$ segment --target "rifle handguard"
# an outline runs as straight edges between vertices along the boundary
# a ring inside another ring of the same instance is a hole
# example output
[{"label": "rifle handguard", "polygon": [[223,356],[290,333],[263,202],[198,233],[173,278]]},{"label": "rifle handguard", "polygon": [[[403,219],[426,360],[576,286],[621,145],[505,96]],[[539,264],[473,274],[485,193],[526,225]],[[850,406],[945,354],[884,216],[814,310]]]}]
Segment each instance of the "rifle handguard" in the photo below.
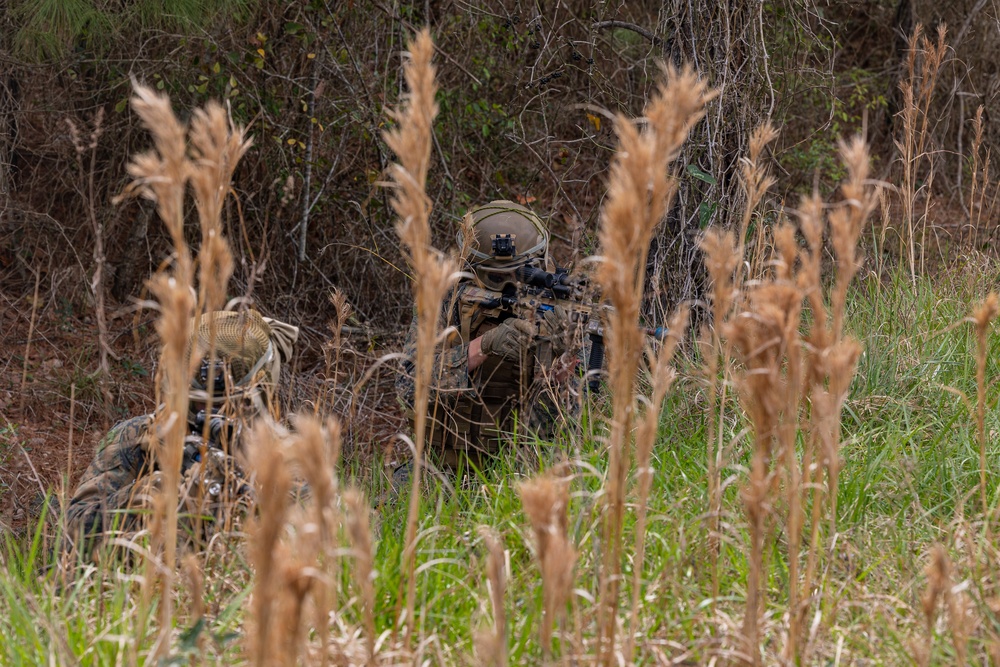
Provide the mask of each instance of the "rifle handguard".
[{"label": "rifle handguard", "polygon": [[591,340],[591,349],[587,367],[588,375],[589,379],[587,385],[589,392],[594,393],[599,392],[601,381],[601,376],[604,360],[604,343],[603,336],[592,335]]}]

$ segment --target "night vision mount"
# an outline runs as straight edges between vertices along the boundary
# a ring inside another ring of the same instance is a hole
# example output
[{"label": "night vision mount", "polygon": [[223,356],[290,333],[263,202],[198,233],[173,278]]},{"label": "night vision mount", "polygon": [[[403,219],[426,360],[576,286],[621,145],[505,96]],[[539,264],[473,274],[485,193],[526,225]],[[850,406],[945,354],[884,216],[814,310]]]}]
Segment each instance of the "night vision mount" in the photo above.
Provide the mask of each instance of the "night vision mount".
[{"label": "night vision mount", "polygon": [[513,258],[516,254],[516,247],[515,245],[516,235],[512,234],[496,234],[491,236],[491,247],[493,256],[498,257],[509,257]]}]

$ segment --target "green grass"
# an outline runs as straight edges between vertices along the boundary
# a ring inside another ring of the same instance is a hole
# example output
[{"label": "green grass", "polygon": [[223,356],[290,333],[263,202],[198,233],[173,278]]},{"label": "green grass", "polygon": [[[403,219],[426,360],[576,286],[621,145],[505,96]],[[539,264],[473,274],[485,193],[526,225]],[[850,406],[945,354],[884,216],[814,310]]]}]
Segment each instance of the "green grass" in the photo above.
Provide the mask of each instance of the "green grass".
[{"label": "green grass", "polygon": [[[990,606],[1000,589],[992,574],[973,569],[988,562],[979,552],[987,545],[978,511],[978,448],[971,408],[975,401],[975,346],[970,324],[959,324],[988,287],[960,274],[919,281],[915,288],[901,277],[863,279],[850,294],[848,328],[866,348],[845,410],[837,537],[826,535],[818,601],[806,618],[807,628],[820,610],[812,664],[858,664],[908,665],[925,636],[920,600],[927,550],[938,541],[947,546],[955,562],[954,582],[970,579],[967,594],[976,624],[970,643],[970,657],[980,665],[1000,623]],[[730,403],[726,428],[734,444],[726,466],[720,599],[712,601],[706,534],[705,395],[697,378],[684,372],[664,410],[654,457],[655,479],[650,504],[639,649],[642,660],[654,663],[658,654],[675,657],[689,649],[696,664],[735,647],[744,604],[746,535],[740,493],[750,452],[742,419]],[[483,524],[497,530],[509,552],[510,579],[506,599],[510,664],[540,663],[541,587],[529,528],[520,507],[517,482],[532,473],[515,455],[505,455],[451,493],[434,481],[426,493],[418,531],[418,635],[430,639],[432,662],[465,663],[473,653],[473,631],[490,623],[484,547],[477,528]],[[0,663],[12,665],[54,663],[115,664],[126,660],[137,636],[140,663],[151,647],[156,632],[137,627],[140,583],[124,567],[88,567],[64,585],[48,551],[52,523],[43,518],[33,534],[5,540],[0,587]],[[586,642],[593,637],[595,606],[587,597],[597,592],[600,557],[600,487],[605,464],[600,445],[602,419],[588,419],[597,432],[567,448],[533,442],[543,462],[568,457],[574,474],[569,533],[579,552],[572,609],[555,653],[571,645],[579,623]],[[207,617],[204,626],[193,625],[182,588],[172,656],[181,663],[196,651],[209,662],[237,662],[252,577],[238,538],[208,565],[205,587]],[[402,584],[399,567],[405,524],[405,503],[400,502],[381,511],[376,554],[376,624],[379,633],[392,629]],[[768,605],[764,619],[766,657],[780,652],[787,585],[784,536],[779,520],[767,556]],[[343,621],[350,628],[361,627],[356,589],[347,566],[340,581]],[[946,623],[937,625],[931,664],[949,664],[955,660]],[[991,383],[1000,377],[1000,337],[993,335],[987,373]],[[990,386],[986,432],[1000,431],[995,411],[996,387]],[[357,478],[376,497],[384,482],[359,469]],[[995,436],[987,449],[991,471],[1000,466]],[[631,545],[635,515],[628,513],[625,543]],[[994,476],[988,496],[995,508],[1000,502]]]}]

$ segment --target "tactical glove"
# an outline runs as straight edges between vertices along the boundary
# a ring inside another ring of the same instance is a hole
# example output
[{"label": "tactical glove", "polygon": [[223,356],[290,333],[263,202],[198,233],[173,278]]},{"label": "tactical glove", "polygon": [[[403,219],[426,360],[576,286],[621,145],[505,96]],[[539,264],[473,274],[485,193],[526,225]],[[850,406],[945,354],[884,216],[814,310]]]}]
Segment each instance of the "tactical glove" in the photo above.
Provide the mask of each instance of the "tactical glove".
[{"label": "tactical glove", "polygon": [[553,356],[561,356],[568,348],[568,338],[570,331],[570,320],[569,315],[563,307],[557,305],[543,313],[540,325],[540,334],[551,343]]},{"label": "tactical glove", "polygon": [[497,327],[489,331],[482,336],[481,347],[483,353],[492,356],[498,356],[510,362],[519,362],[527,356],[533,345],[534,329],[531,323],[517,318],[511,318],[504,321]]},{"label": "tactical glove", "polygon": [[222,448],[223,444],[232,445],[238,435],[238,427],[236,422],[218,414],[206,414],[206,410],[198,411],[194,421],[195,433],[200,436],[204,433],[205,424],[206,418],[209,422],[209,426],[208,433],[210,446]]},{"label": "tactical glove", "polygon": [[182,474],[188,470],[196,463],[201,461],[201,438],[194,435],[185,437],[185,442],[183,450],[182,464],[181,469]]}]

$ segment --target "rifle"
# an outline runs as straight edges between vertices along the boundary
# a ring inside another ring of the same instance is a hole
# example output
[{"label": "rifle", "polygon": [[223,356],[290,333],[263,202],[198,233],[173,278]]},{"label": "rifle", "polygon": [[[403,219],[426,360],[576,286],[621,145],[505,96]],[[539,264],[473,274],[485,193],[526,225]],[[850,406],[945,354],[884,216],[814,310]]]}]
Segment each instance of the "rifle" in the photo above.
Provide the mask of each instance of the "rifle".
[{"label": "rifle", "polygon": [[[241,429],[236,421],[219,414],[214,409],[210,414],[203,410],[197,413],[192,424],[192,433],[185,438],[185,442],[181,473],[185,473],[193,464],[202,460],[202,450],[218,450],[225,455],[230,454]],[[204,440],[205,426],[208,420],[208,441]]]},{"label": "rifle", "polygon": [[[502,320],[514,317],[534,322],[539,327],[546,312],[560,305],[569,313],[570,324],[582,331],[590,339],[591,347],[587,361],[588,391],[597,392],[600,386],[599,372],[604,364],[604,317],[611,307],[595,300],[586,277],[572,275],[567,268],[559,268],[553,273],[528,263],[515,271],[516,284],[507,286],[502,292],[479,287],[466,287],[460,296],[463,303],[476,306],[486,317]],[[552,362],[551,341],[539,335],[536,346],[538,350],[535,362],[546,367]],[[659,340],[665,339],[668,333],[665,327],[643,328],[645,333]]]}]

